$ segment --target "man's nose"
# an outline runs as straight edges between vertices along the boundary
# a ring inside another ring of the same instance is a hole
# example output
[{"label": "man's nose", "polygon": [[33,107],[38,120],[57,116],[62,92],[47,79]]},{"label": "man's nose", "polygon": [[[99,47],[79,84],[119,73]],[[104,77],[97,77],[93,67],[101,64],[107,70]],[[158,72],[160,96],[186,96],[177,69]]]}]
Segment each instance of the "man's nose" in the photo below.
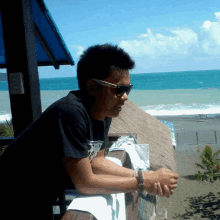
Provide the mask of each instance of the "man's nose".
[{"label": "man's nose", "polygon": [[122,95],[121,99],[124,99],[122,100],[127,101],[128,100],[128,96],[126,92]]}]

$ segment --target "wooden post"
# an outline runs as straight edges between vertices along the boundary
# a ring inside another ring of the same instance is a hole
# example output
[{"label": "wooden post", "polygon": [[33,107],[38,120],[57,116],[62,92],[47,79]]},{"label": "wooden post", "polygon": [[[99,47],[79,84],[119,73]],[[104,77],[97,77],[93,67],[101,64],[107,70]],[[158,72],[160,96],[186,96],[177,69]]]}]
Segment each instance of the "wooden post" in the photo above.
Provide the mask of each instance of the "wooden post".
[{"label": "wooden post", "polygon": [[30,9],[30,0],[8,0],[6,1],[0,1],[1,14],[2,18],[3,31],[6,60],[7,74],[8,78],[10,99],[12,117],[12,121],[15,137],[16,137],[42,113],[40,94],[40,89],[35,44],[35,37],[33,21]]}]

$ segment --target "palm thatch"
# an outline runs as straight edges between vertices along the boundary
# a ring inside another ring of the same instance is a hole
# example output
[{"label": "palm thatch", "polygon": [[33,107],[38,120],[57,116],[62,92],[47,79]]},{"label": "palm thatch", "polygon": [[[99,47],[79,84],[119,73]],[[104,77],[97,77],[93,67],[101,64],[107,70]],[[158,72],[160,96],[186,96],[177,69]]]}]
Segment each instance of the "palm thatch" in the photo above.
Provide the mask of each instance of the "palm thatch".
[{"label": "palm thatch", "polygon": [[164,124],[158,120],[142,110],[139,107],[129,100],[128,100],[122,108],[122,110],[117,118],[113,118],[109,133],[137,133],[137,139],[138,143],[143,144],[149,144],[150,158],[150,170],[154,171],[163,168],[167,168],[177,174],[177,169],[175,159],[175,152],[172,145],[171,134],[170,129]]}]

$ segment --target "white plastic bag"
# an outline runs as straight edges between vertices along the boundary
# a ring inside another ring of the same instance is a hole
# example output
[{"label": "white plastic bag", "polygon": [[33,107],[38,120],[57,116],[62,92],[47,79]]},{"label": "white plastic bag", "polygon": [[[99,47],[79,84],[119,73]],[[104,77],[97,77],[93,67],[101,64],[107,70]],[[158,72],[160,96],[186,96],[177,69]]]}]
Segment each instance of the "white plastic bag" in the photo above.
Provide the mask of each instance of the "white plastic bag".
[{"label": "white plastic bag", "polygon": [[132,166],[133,169],[136,170],[140,169],[144,171],[148,171],[150,167],[149,156],[149,145],[147,144],[138,144],[137,141],[133,135],[126,135],[122,136],[113,144],[109,150],[110,151],[121,150],[125,150],[129,155],[131,160]]},{"label": "white plastic bag", "polygon": [[142,160],[145,165],[143,170],[140,166],[140,168],[144,171],[145,169],[145,171],[149,169],[150,167],[149,152],[149,144],[135,144],[135,148],[137,153],[139,153],[137,154],[139,155],[141,162]]}]

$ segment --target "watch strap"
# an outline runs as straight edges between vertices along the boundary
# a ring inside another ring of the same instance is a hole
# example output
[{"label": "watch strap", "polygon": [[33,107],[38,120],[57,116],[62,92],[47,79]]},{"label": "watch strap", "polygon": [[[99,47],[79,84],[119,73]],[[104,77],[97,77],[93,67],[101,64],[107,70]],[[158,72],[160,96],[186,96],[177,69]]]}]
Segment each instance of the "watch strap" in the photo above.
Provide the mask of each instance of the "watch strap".
[{"label": "watch strap", "polygon": [[143,174],[140,168],[139,170],[134,173],[134,177],[136,177],[138,182],[138,186],[141,193],[144,191],[144,183]]},{"label": "watch strap", "polygon": [[143,192],[144,190],[144,183],[143,174],[141,170],[138,170],[138,176],[139,186],[140,192]]}]

